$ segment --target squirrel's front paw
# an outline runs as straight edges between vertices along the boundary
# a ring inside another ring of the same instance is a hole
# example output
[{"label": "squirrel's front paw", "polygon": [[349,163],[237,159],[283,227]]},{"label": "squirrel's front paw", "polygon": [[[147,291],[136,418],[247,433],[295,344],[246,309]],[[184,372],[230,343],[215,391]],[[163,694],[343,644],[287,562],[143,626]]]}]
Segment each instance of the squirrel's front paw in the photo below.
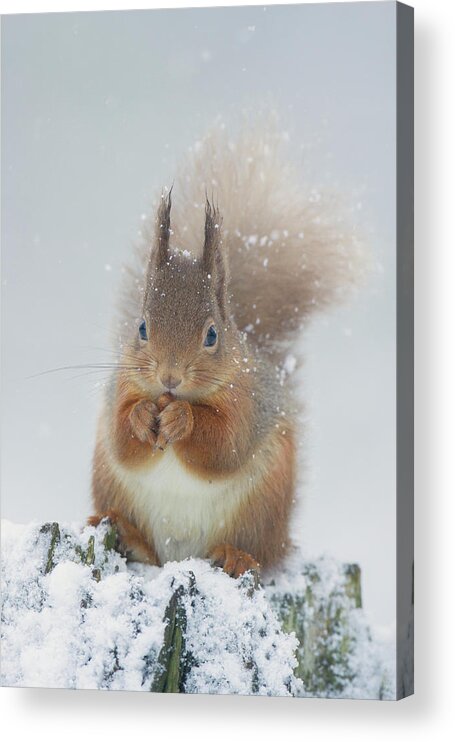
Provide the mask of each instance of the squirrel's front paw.
[{"label": "squirrel's front paw", "polygon": [[180,440],[182,440],[190,436],[193,429],[194,420],[191,406],[186,400],[176,400],[169,403],[162,411],[158,418],[159,424],[159,433],[156,443],[156,447],[164,450],[166,446]]},{"label": "squirrel's front paw", "polygon": [[134,405],[129,416],[129,420],[133,436],[143,443],[148,443],[153,447],[156,441],[158,425],[157,418],[159,414],[159,409],[155,403],[148,399],[142,399]]}]

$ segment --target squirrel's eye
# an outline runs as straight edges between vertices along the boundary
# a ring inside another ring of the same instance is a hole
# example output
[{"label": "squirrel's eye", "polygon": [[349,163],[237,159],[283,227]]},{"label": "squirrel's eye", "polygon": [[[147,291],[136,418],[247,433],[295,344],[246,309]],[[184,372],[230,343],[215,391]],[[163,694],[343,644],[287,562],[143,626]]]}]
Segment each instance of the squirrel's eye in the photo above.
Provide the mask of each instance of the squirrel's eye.
[{"label": "squirrel's eye", "polygon": [[147,340],[148,338],[146,324],[145,320],[144,320],[140,323],[139,328],[139,335],[142,340]]},{"label": "squirrel's eye", "polygon": [[216,329],[214,325],[212,325],[208,328],[207,333],[204,342],[204,346],[207,347],[212,347],[216,344],[217,340],[217,333]]}]

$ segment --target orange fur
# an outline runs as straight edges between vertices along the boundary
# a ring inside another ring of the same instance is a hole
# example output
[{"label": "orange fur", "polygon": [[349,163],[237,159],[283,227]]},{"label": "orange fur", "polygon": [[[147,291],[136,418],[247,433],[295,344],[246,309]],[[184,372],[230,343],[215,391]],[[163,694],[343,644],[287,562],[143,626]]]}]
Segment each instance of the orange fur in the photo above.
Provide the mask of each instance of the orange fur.
[{"label": "orange fur", "polygon": [[[182,433],[174,438],[160,429],[156,445],[134,443],[131,437],[130,414],[125,413],[125,409],[133,409],[138,403],[134,395],[128,404],[123,398],[117,419],[127,430],[117,427],[114,448],[121,462],[129,468],[142,468],[146,465],[151,475],[151,497],[153,497],[153,470],[163,454],[157,448],[163,435],[165,440],[164,447],[172,446],[184,466],[202,479],[207,476],[216,480],[234,475],[251,461],[252,452],[257,449],[257,442],[251,434],[251,398],[244,400],[244,407],[219,403],[214,406],[206,404],[192,404],[175,400],[169,394],[166,399],[157,400],[157,408],[162,410],[157,419],[166,421],[165,412],[170,409],[174,420],[174,411],[189,407],[192,423],[190,431],[186,422],[182,424]],[[258,569],[258,564],[266,568],[281,561],[286,555],[289,547],[288,524],[293,502],[295,477],[295,453],[292,427],[280,424],[278,428],[273,427],[264,441],[264,451],[255,453],[259,465],[268,467],[256,486],[248,492],[248,499],[240,504],[218,541],[208,545],[206,557],[217,555],[215,562],[220,563],[220,549],[228,544],[230,548],[248,554],[250,561],[242,559],[234,570],[232,552],[226,554],[225,571],[239,576],[241,565],[250,565],[244,569]],[[106,501],[106,481],[100,486],[101,476],[94,476],[94,500],[98,511],[103,512],[109,502],[120,513],[141,529],[142,538],[153,548],[153,536],[145,521],[132,514],[131,498],[113,476],[108,483],[109,496]],[[122,537],[128,552],[137,554],[136,537],[129,543],[127,530]],[[95,471],[99,467],[102,454],[98,453],[95,459]],[[97,450],[101,451],[103,444],[101,439]]]},{"label": "orange fur", "polygon": [[227,537],[241,549],[253,554],[263,568],[268,568],[281,562],[288,554],[290,543],[288,530],[295,492],[295,450],[292,430],[280,427],[272,436],[270,456],[270,466],[261,483],[251,498],[242,505],[231,525],[231,532]]}]

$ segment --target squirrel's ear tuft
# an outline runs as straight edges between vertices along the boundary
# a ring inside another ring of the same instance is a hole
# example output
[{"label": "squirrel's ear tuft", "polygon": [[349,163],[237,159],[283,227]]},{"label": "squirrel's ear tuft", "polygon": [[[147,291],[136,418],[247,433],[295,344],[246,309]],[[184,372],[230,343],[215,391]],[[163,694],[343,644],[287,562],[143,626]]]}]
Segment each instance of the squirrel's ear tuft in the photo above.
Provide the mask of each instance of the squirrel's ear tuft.
[{"label": "squirrel's ear tuft", "polygon": [[208,269],[212,266],[215,259],[215,254],[220,242],[222,220],[218,208],[211,204],[207,197],[206,199],[205,220],[205,237],[203,255],[204,262]]},{"label": "squirrel's ear tuft", "polygon": [[221,236],[222,218],[217,207],[210,203],[206,197],[205,224],[205,237],[203,253],[203,265],[204,269],[210,277],[213,283],[220,311],[224,318],[227,313],[227,295],[228,273],[227,262],[225,252],[222,245]]},{"label": "squirrel's ear tuft", "polygon": [[161,197],[161,202],[157,211],[156,224],[157,259],[157,265],[161,265],[168,261],[169,253],[170,221],[170,215],[172,203],[171,195],[172,193],[172,186],[167,195],[167,196],[163,193]]}]

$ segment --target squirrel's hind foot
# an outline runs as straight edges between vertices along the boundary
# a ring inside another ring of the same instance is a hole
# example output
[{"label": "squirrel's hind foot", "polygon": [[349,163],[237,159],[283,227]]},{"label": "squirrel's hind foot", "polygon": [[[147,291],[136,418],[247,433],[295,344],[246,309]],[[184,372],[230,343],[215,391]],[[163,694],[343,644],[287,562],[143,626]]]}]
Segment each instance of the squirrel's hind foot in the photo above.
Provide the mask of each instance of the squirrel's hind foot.
[{"label": "squirrel's hind foot", "polygon": [[230,577],[237,578],[247,571],[252,571],[259,575],[260,569],[260,564],[249,554],[229,544],[221,544],[213,549],[209,556],[212,565],[221,567]]}]

